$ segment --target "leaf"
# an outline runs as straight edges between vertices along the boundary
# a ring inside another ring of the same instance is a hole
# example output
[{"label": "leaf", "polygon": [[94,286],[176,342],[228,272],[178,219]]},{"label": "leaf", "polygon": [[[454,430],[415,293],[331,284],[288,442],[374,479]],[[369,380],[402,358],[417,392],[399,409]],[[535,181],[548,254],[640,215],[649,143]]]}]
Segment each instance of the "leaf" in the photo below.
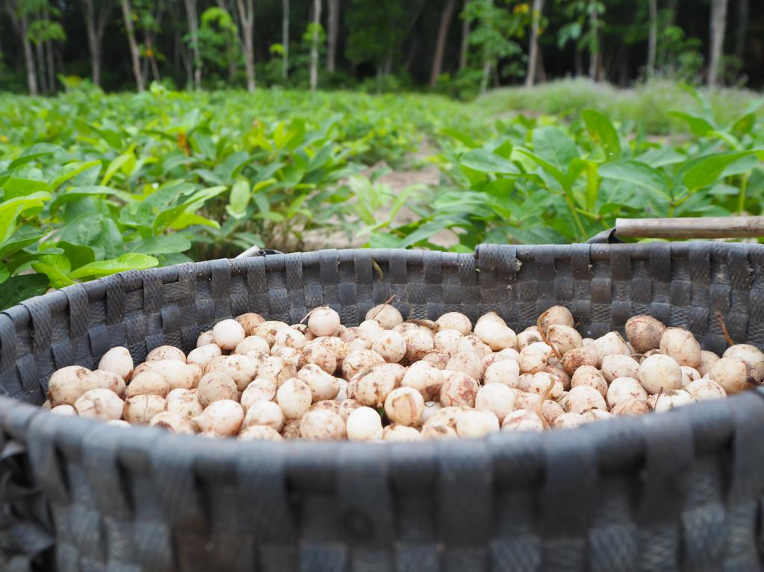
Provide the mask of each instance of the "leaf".
[{"label": "leaf", "polygon": [[66,225],[59,234],[59,239],[75,245],[82,245],[91,247],[96,252],[96,258],[113,258],[123,252],[123,239],[119,230],[114,222],[100,213],[89,212],[79,216]]},{"label": "leaf", "polygon": [[119,156],[112,160],[107,169],[100,183],[103,186],[107,185],[115,173],[121,169],[127,173],[131,172],[133,167],[135,164],[135,156],[131,153],[127,153]]},{"label": "leaf", "polygon": [[21,156],[10,162],[7,168],[7,172],[11,172],[19,167],[38,158],[62,151],[62,147],[47,143],[38,143],[26,150]]},{"label": "leaf", "polygon": [[82,187],[70,187],[59,193],[51,203],[49,208],[52,215],[56,213],[61,206],[67,203],[78,200],[84,197],[109,195],[118,192],[114,189],[106,186],[84,186]]},{"label": "leaf", "polygon": [[461,159],[461,164],[466,167],[484,173],[513,174],[519,174],[519,169],[513,163],[495,154],[483,149],[475,149],[464,154]]},{"label": "leaf", "polygon": [[449,128],[444,128],[440,130],[441,134],[448,136],[458,141],[467,147],[473,149],[477,148],[480,146],[477,142],[464,132],[455,129]]},{"label": "leaf", "polygon": [[50,198],[50,194],[45,192],[39,192],[27,196],[14,198],[0,203],[0,246],[4,246],[16,230],[17,220],[20,215],[25,211],[41,207],[46,200]]},{"label": "leaf", "polygon": [[591,139],[604,150],[608,161],[616,160],[620,158],[621,153],[620,138],[616,129],[608,117],[602,113],[593,109],[584,109],[581,113],[588,132]]},{"label": "leaf", "polygon": [[92,247],[74,244],[61,240],[55,243],[57,247],[63,250],[70,264],[70,269],[75,269],[95,261],[95,252]]},{"label": "leaf", "polygon": [[670,188],[670,182],[668,178],[664,173],[653,167],[643,162],[635,160],[624,160],[616,162],[607,163],[600,166],[597,173],[604,178],[627,182],[659,193],[667,196]]},{"label": "leaf", "polygon": [[526,156],[538,165],[558,182],[566,191],[569,190],[569,186],[567,178],[563,172],[555,167],[555,166],[536,154],[523,148],[517,148],[516,151]]},{"label": "leaf", "polygon": [[17,252],[38,241],[50,233],[51,228],[46,228],[44,229],[34,229],[30,232],[23,233],[20,231],[15,232],[14,240],[10,240],[4,243],[0,251],[0,259],[4,259]]},{"label": "leaf", "polygon": [[534,153],[555,167],[559,171],[563,173],[572,159],[579,157],[579,152],[574,142],[567,136],[563,130],[557,127],[547,126],[534,130],[532,138]]},{"label": "leaf", "polygon": [[153,230],[157,234],[169,227],[177,228],[173,222],[183,214],[191,214],[200,207],[208,200],[226,191],[227,186],[217,186],[204,189],[196,192],[179,204],[169,209],[162,211],[156,218],[152,226]]},{"label": "leaf", "polygon": [[[53,192],[63,183],[75,177],[81,173],[90,169],[96,168],[97,167],[100,172],[101,165],[100,161],[96,160],[82,163],[74,163],[64,166],[64,172],[51,182],[50,188]],[[67,169],[67,167],[75,167],[71,169]]]},{"label": "leaf", "polygon": [[137,270],[150,268],[158,265],[158,261],[155,257],[137,253],[128,253],[122,255],[115,259],[106,260],[94,262],[81,267],[70,274],[69,278],[101,277],[129,270]]},{"label": "leaf", "polygon": [[682,182],[690,189],[696,189],[708,186],[716,182],[728,166],[743,158],[756,154],[756,150],[749,150],[745,151],[737,151],[718,153],[704,156],[688,162],[682,168],[680,172]]},{"label": "leaf", "polygon": [[145,239],[129,244],[129,250],[132,252],[154,255],[171,254],[184,252],[191,248],[192,244],[190,240],[178,234],[168,234]]},{"label": "leaf", "polygon": [[3,185],[4,196],[5,200],[25,196],[38,192],[47,192],[51,189],[47,182],[21,178],[12,178],[7,179]]},{"label": "leaf", "polygon": [[32,268],[37,272],[46,275],[52,288],[61,288],[75,284],[75,282],[58,269],[42,262],[32,263]]},{"label": "leaf", "polygon": [[699,114],[676,111],[669,111],[668,114],[684,121],[689,127],[693,134],[702,137],[717,129],[715,124]]},{"label": "leaf", "polygon": [[250,189],[248,181],[245,179],[238,179],[234,184],[229,195],[229,203],[226,208],[226,211],[232,216],[236,218],[241,218],[246,215],[246,208],[250,199]]},{"label": "leaf", "polygon": [[10,273],[8,269],[5,264],[1,263],[0,264],[0,284],[4,283],[10,276]]},{"label": "leaf", "polygon": [[45,293],[48,287],[49,281],[47,276],[39,274],[27,274],[8,278],[5,282],[0,285],[0,309],[4,310],[21,302],[29,298]]}]

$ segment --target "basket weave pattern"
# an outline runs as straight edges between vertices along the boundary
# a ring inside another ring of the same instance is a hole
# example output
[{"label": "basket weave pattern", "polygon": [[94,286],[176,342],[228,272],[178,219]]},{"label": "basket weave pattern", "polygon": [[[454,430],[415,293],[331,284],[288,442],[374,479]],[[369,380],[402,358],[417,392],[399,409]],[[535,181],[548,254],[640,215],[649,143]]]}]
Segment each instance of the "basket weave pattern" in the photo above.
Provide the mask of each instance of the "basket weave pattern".
[{"label": "basket weave pattern", "polygon": [[[34,484],[41,494],[21,501],[0,488],[0,508],[16,515],[0,522],[0,561],[25,569],[104,572],[189,571],[537,571],[760,570],[764,479],[764,400],[758,391],[661,414],[596,423],[572,431],[494,434],[485,439],[396,444],[212,441],[145,428],[126,430],[82,419],[57,417],[17,401],[41,404],[50,372],[74,362],[93,368],[108,348],[124,344],[138,363],[155,346],[168,344],[191,350],[198,334],[216,321],[248,311],[295,323],[314,307],[327,304],[339,311],[344,324],[358,324],[369,308],[391,297],[406,317],[431,319],[449,311],[462,311],[473,319],[488,311],[498,311],[515,330],[531,325],[541,311],[556,303],[567,305],[580,323],[579,330],[595,337],[622,326],[632,314],[649,313],[669,324],[689,328],[707,349],[722,352],[726,346],[717,314],[721,313],[734,341],[764,346],[764,247],[710,243],[480,247],[475,255],[389,250],[329,251],[193,264],[119,275],[33,299],[0,315],[0,444],[25,453],[29,465],[0,466],[0,472]],[[31,530],[55,536],[55,551],[9,541]],[[49,508],[53,525],[46,523],[40,505]]]}]

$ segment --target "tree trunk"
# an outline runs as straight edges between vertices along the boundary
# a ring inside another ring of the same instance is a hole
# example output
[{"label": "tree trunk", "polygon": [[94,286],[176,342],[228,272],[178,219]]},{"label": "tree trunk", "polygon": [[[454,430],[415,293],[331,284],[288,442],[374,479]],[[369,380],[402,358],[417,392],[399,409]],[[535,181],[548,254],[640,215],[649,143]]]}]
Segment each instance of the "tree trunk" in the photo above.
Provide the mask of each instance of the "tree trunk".
[{"label": "tree trunk", "polygon": [[447,0],[444,8],[442,12],[433,60],[430,79],[430,87],[434,88],[436,84],[437,80],[441,73],[448,32],[455,8],[456,0]]},{"label": "tree trunk", "polygon": [[282,0],[282,42],[283,46],[282,63],[282,73],[284,81],[288,78],[289,66],[289,40],[290,0]]},{"label": "tree trunk", "polygon": [[[481,83],[480,90],[480,94],[483,95],[487,92],[488,85],[492,66],[491,55],[488,48],[488,44],[486,41],[483,46],[483,67]],[[488,5],[493,5],[493,0],[488,0]]]},{"label": "tree trunk", "polygon": [[598,34],[599,22],[596,8],[597,0],[590,0],[589,5],[589,19],[590,29],[592,36],[590,47],[589,78],[593,81],[598,81],[599,57],[599,39]]},{"label": "tree trunk", "polygon": [[649,34],[647,59],[646,74],[648,78],[652,78],[654,74],[657,50],[657,36],[658,32],[657,11],[657,0],[649,0]]},{"label": "tree trunk", "polygon": [[340,22],[339,18],[340,8],[340,0],[329,0],[328,5],[327,38],[327,70],[333,73],[336,68],[336,54]]},{"label": "tree trunk", "polygon": [[541,57],[538,45],[538,36],[539,24],[543,9],[543,0],[534,0],[532,12],[532,24],[530,45],[528,67],[525,85],[530,87],[535,84],[537,73],[537,68]]},{"label": "tree trunk", "polygon": [[[462,29],[459,64],[459,70],[463,70],[467,65],[469,46],[470,24],[468,19],[467,19],[462,12]],[[464,0],[464,7],[466,7],[470,0]]]},{"label": "tree trunk", "polygon": [[738,0],[737,28],[736,32],[735,51],[735,55],[739,60],[743,60],[745,53],[745,43],[747,32],[749,13],[749,0]]},{"label": "tree trunk", "polygon": [[140,57],[133,26],[131,8],[129,0],[121,0],[122,11],[128,38],[130,50],[133,72],[136,82],[138,92],[144,92],[144,84],[140,64]]},{"label": "tree trunk", "polygon": [[255,92],[256,86],[254,48],[253,28],[254,22],[254,0],[237,0],[237,6],[243,32],[243,48],[245,59],[245,67],[247,82],[247,88],[249,92]]},{"label": "tree trunk", "polygon": [[93,0],[85,0],[85,14],[88,43],[91,59],[91,76],[92,82],[96,85],[100,85],[101,61],[101,45],[98,40],[94,7]]},{"label": "tree trunk", "polygon": [[53,48],[53,44],[49,39],[45,43],[45,49],[47,61],[48,85],[51,94],[56,92],[56,75],[54,59]]},{"label": "tree trunk", "polygon": [[712,0],[711,13],[711,23],[710,27],[711,47],[710,59],[707,82],[710,87],[715,87],[719,82],[719,78],[722,74],[722,60],[726,20],[728,0]]},{"label": "tree trunk", "polygon": [[321,0],[313,0],[313,22],[314,26],[312,40],[310,66],[310,91],[316,91],[318,79],[319,51],[319,33],[318,26],[320,26],[322,4]]},{"label": "tree trunk", "polygon": [[190,34],[191,34],[191,44],[193,56],[193,69],[194,87],[197,91],[201,89],[202,65],[200,53],[198,27],[198,18],[197,13],[196,0],[185,0],[185,4]]},{"label": "tree trunk", "polygon": [[39,42],[35,43],[36,59],[36,67],[38,74],[38,81],[42,94],[48,94],[49,92],[47,81],[43,42]]}]

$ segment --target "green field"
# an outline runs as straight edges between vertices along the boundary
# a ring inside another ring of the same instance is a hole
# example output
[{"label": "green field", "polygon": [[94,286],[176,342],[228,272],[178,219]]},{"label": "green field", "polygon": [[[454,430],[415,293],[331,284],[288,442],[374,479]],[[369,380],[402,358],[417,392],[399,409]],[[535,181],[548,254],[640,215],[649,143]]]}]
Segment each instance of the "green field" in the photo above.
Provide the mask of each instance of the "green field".
[{"label": "green field", "polygon": [[142,94],[105,95],[98,91],[77,91],[51,98],[0,95],[0,230],[3,234],[0,297],[2,308],[44,290],[125,270],[233,255],[254,244],[287,251],[347,245],[436,248],[470,252],[480,242],[559,243],[581,241],[614,224],[615,217],[761,214],[764,197],[764,127],[755,95],[741,91],[716,92],[709,97],[668,84],[657,84],[612,96],[603,87],[581,82],[551,83],[530,95],[525,89],[500,90],[467,104],[432,95],[378,95],[285,91],[179,93],[157,88]]}]

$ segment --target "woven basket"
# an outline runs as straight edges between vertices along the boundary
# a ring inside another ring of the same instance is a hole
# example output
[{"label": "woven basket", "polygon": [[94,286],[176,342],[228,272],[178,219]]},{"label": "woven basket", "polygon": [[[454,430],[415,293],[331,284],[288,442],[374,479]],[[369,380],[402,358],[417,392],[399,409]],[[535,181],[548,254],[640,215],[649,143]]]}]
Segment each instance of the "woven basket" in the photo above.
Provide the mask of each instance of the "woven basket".
[{"label": "woven basket", "polygon": [[75,363],[93,367],[110,346],[127,345],[137,363],[154,347],[168,343],[190,351],[199,333],[220,319],[250,311],[294,323],[319,304],[336,308],[345,324],[357,324],[368,309],[393,295],[404,316],[432,319],[447,311],[461,311],[472,318],[496,310],[517,330],[527,326],[546,308],[557,303],[569,306],[585,334],[595,337],[622,326],[632,314],[649,313],[671,325],[689,328],[707,349],[722,352],[726,346],[716,314],[721,311],[733,340],[764,346],[764,247],[701,242],[672,244],[539,246],[481,246],[475,255],[391,250],[332,251],[207,262],[118,275],[35,298],[0,314],[0,505],[0,570],[228,572],[350,571],[754,571],[762,568],[762,492],[764,488],[764,399],[757,391],[655,415],[598,422],[575,430],[538,433],[498,433],[484,439],[385,444],[215,441],[143,428],[126,430],[83,419],[56,416],[20,402],[41,405],[51,371]]}]

